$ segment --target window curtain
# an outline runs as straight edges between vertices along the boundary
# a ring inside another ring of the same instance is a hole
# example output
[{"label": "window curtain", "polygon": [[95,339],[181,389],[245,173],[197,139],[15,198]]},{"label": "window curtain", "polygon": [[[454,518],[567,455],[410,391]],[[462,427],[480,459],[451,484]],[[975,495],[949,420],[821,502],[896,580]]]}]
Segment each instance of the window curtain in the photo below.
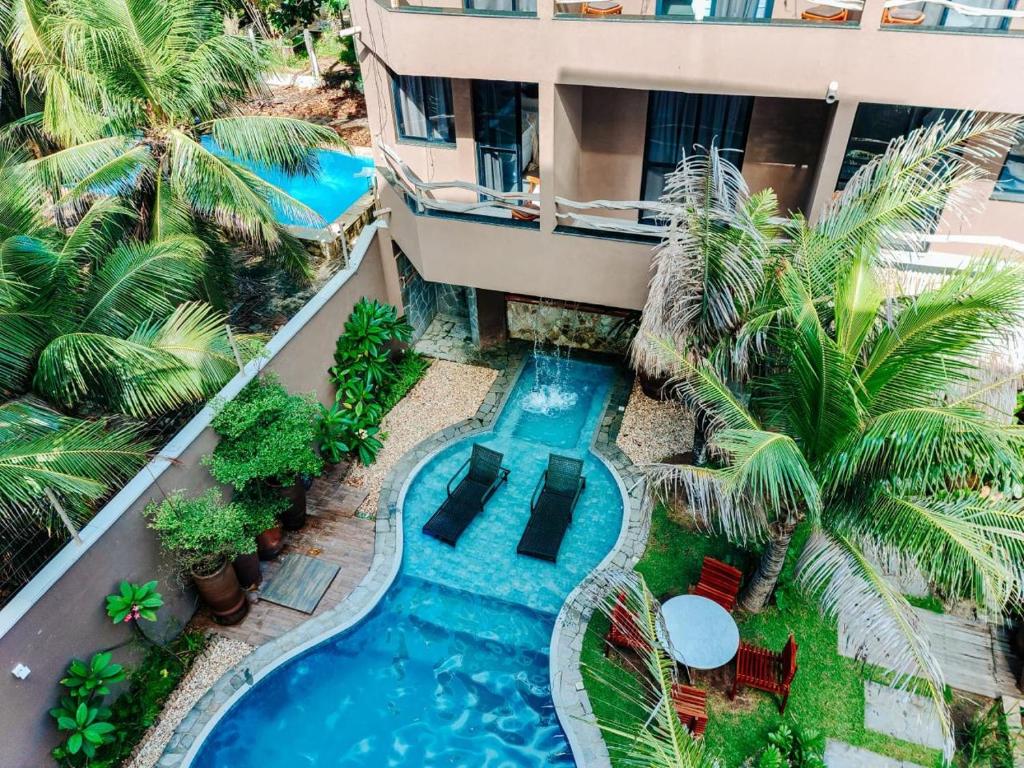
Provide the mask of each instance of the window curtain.
[{"label": "window curtain", "polygon": [[397,126],[400,138],[449,143],[454,142],[454,116],[452,104],[450,81],[446,78],[411,76],[393,76],[394,94]]},{"label": "window curtain", "polygon": [[[962,14],[954,10],[939,6],[942,10],[939,24],[945,28],[955,28],[993,30],[1005,29],[1008,25],[1008,20],[1002,17],[986,16],[971,16]],[[958,0],[963,4],[982,8],[1002,10],[1014,8],[1015,0]],[[931,21],[926,12],[926,23]]]},{"label": "window curtain", "polygon": [[536,13],[536,0],[465,0],[464,7],[468,9],[532,13]]},{"label": "window curtain", "polygon": [[1009,152],[996,184],[994,192],[997,198],[1018,201],[1024,201],[1024,136]]},{"label": "window curtain", "polygon": [[769,14],[768,10],[771,6],[770,2],[766,3],[761,0],[712,0],[711,18],[730,19],[747,19],[766,18]]}]

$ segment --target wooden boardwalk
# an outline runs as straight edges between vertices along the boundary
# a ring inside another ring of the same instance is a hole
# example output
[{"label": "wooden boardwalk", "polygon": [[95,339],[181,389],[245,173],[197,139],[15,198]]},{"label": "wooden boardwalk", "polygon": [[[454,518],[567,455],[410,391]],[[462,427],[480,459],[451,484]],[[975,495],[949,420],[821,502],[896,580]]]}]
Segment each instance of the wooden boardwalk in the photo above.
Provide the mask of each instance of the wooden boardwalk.
[{"label": "wooden boardwalk", "polygon": [[[920,629],[928,640],[932,652],[938,661],[947,682],[952,688],[996,699],[1004,695],[1019,695],[1014,670],[1019,662],[1014,659],[1010,649],[1008,632],[1003,627],[914,608],[920,623]],[[856,658],[856,649],[851,647],[841,619],[839,629],[839,652],[850,658]],[[883,653],[871,652],[863,660],[881,667],[890,667]]]},{"label": "wooden boardwalk", "polygon": [[[355,517],[355,511],[366,496],[366,491],[343,485],[341,481],[348,469],[347,465],[340,465],[316,481],[308,494],[308,517],[306,526],[302,530],[285,535],[287,542],[282,554],[295,553],[316,557],[339,566],[340,570],[312,615],[317,616],[337,605],[351,593],[367,573],[373,558],[375,529],[374,521]],[[310,614],[264,601],[258,601],[251,605],[248,616],[239,624],[229,627],[216,625],[205,611],[201,611],[194,620],[193,625],[210,629],[218,634],[258,646],[275,639],[310,618]],[[281,567],[281,557],[274,561],[262,564],[265,581]]]}]

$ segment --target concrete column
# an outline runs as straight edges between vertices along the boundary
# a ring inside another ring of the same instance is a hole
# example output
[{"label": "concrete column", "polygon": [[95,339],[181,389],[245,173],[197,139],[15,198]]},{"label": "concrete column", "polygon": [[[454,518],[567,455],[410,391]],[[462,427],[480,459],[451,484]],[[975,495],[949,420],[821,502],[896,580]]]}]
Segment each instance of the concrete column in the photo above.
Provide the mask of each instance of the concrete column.
[{"label": "concrete column", "polygon": [[382,225],[377,232],[377,238],[386,292],[387,301],[398,309],[399,314],[405,314],[405,308],[402,298],[401,283],[390,230],[387,225]]},{"label": "concrete column", "polygon": [[[538,83],[540,176],[541,180],[540,203],[541,208],[540,227],[542,232],[551,232],[557,224],[555,213],[555,178],[556,132],[555,133],[557,103],[556,86],[552,81]],[[564,151],[564,148],[559,148],[558,152]]]},{"label": "concrete column", "polygon": [[811,202],[808,213],[808,219],[813,225],[831,199],[834,193],[859,102],[854,100],[842,100],[837,104],[825,136],[825,144],[818,167],[810,198]]},{"label": "concrete column", "polygon": [[474,339],[481,349],[498,346],[507,342],[508,337],[506,300],[504,294],[499,291],[475,289],[477,318],[476,325],[479,339]]}]

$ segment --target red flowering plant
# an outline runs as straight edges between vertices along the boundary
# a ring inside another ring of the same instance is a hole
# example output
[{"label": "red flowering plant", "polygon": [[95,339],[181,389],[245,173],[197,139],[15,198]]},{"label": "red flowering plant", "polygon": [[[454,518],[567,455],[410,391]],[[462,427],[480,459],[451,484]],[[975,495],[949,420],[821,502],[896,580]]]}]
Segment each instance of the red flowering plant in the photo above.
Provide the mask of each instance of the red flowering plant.
[{"label": "red flowering plant", "polygon": [[139,620],[156,621],[156,612],[163,604],[162,595],[156,591],[157,581],[151,581],[141,585],[122,581],[118,592],[107,596],[106,601],[106,611],[113,623],[126,623]]}]

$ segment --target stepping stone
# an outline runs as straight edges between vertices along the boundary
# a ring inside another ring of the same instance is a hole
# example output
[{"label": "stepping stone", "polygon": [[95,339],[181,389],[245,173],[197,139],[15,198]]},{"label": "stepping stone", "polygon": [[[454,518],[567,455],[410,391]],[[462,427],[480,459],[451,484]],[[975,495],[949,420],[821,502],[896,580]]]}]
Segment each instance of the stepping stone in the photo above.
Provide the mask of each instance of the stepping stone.
[{"label": "stepping stone", "polygon": [[885,756],[835,740],[828,739],[824,755],[824,761],[827,768],[923,768],[917,764],[899,760]]},{"label": "stepping stone", "polygon": [[281,567],[260,591],[260,599],[300,611],[308,614],[312,614],[340,569],[338,566],[320,559],[300,554],[290,554],[283,557]]},{"label": "stepping stone", "polygon": [[872,682],[865,682],[865,728],[899,739],[931,748],[941,750],[943,746],[943,736],[940,722],[930,700],[915,694],[911,694]]}]

